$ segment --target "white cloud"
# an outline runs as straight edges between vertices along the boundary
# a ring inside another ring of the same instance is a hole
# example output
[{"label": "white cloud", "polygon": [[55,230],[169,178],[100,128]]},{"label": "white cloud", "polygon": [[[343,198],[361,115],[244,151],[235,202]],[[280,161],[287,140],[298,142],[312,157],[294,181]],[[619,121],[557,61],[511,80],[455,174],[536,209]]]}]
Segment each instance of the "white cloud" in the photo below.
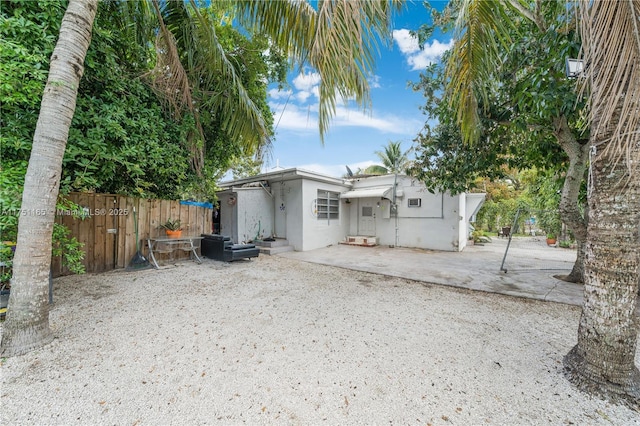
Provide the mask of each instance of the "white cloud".
[{"label": "white cloud", "polygon": [[336,114],[331,123],[331,126],[359,127],[375,129],[386,133],[405,134],[410,133],[411,135],[420,123],[389,114],[380,115],[373,113],[365,112],[355,109],[337,106],[336,110]]},{"label": "white cloud", "polygon": [[[276,130],[290,130],[300,133],[318,133],[319,87],[321,80],[319,73],[313,72],[301,72],[292,81],[292,90],[280,91],[273,89],[269,91],[269,105],[273,113]],[[330,128],[343,127],[352,127],[374,129],[385,133],[402,134],[415,134],[423,125],[415,120],[408,120],[402,117],[389,114],[382,114],[369,111],[363,112],[355,106],[353,99],[343,100],[340,95],[336,92],[337,102],[335,114],[330,121]],[[379,87],[380,76],[372,75],[369,81],[372,88]]]},{"label": "white cloud", "polygon": [[430,45],[426,44],[422,50],[411,56],[407,57],[407,61],[412,68],[412,70],[421,70],[435,62],[437,62],[444,52],[450,49],[453,45],[453,40],[451,39],[446,43],[442,43],[435,39]]},{"label": "white cloud", "polygon": [[401,52],[405,57],[409,66],[412,71],[421,70],[437,61],[446,50],[450,49],[453,45],[452,39],[445,43],[435,40],[431,44],[426,43],[421,51],[419,47],[418,39],[410,34],[409,30],[405,29],[393,30],[393,37],[397,44]]},{"label": "white cloud", "polygon": [[311,92],[303,90],[296,93],[296,99],[302,103],[305,103],[307,100],[312,94]]},{"label": "white cloud", "polygon": [[401,52],[406,55],[415,53],[420,50],[418,40],[417,38],[411,35],[409,29],[403,29],[399,30],[393,30],[393,38],[396,42]]},{"label": "white cloud", "polygon": [[315,72],[307,73],[303,72],[294,78],[292,82],[295,88],[299,90],[311,91],[316,86],[318,86],[321,80],[320,74]]},{"label": "white cloud", "polygon": [[370,88],[379,88],[381,87],[380,80],[381,79],[380,76],[376,75],[374,75],[368,79],[368,82],[370,86]]},{"label": "white cloud", "polygon": [[276,131],[280,129],[294,130],[299,131],[318,132],[317,110],[315,106],[310,106],[306,108],[301,107],[292,103],[285,104],[270,102],[269,104],[274,116],[274,124],[277,125]]},{"label": "white cloud", "polygon": [[268,94],[271,99],[276,99],[274,100],[281,99],[285,99],[285,100],[290,97],[293,92],[290,90],[279,90],[275,88],[268,90]]},{"label": "white cloud", "polygon": [[[375,114],[344,106],[337,106],[335,115],[330,123],[330,128],[343,127],[356,127],[374,129],[386,133],[409,135],[415,135],[423,124],[419,119],[407,119],[389,114]],[[282,103],[270,102],[270,107],[273,113],[277,129],[311,132],[318,133],[318,104],[312,104],[305,107],[290,103],[286,104]]]}]

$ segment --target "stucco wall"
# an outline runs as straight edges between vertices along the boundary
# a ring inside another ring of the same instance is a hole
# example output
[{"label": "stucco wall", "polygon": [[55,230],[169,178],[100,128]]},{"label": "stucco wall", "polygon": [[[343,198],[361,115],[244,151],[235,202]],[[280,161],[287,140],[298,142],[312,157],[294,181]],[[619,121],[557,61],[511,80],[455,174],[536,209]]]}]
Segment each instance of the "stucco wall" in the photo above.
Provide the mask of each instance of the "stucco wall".
[{"label": "stucco wall", "polygon": [[286,238],[296,251],[302,251],[302,247],[303,233],[302,229],[303,225],[303,212],[302,184],[301,179],[297,179],[283,182],[285,192],[284,199],[284,210],[286,221]]},{"label": "stucco wall", "polygon": [[261,239],[272,236],[273,230],[273,200],[269,193],[261,187],[252,187],[250,188],[237,188],[236,191],[238,198],[237,207],[237,219],[238,239],[234,241],[241,243],[251,241],[257,238]]},{"label": "stucco wall", "polygon": [[348,210],[345,209],[345,204],[343,200],[339,200],[339,215],[338,219],[319,219],[314,209],[318,190],[341,193],[346,191],[346,186],[342,185],[337,185],[309,180],[302,181],[303,197],[302,203],[303,207],[302,215],[303,221],[303,237],[300,243],[300,249],[295,249],[305,251],[332,245],[344,240],[348,232],[349,219]]},{"label": "stucco wall", "polygon": [[[268,179],[270,195],[259,187],[233,187],[220,193],[222,233],[240,242],[255,238],[259,228],[261,237],[274,236],[287,239],[296,251],[311,250],[339,243],[348,235],[376,235],[381,245],[411,247],[450,251],[460,251],[466,246],[468,235],[468,218],[482,202],[474,199],[466,206],[467,195],[433,194],[427,191],[420,182],[409,177],[389,175],[355,179],[350,183],[294,168],[263,175],[262,184]],[[368,189],[393,199],[392,192],[385,192],[384,188],[391,188],[396,182],[397,215],[391,212],[391,200],[378,196],[365,198],[339,199],[339,219],[319,218],[314,208],[319,189],[338,193]],[[372,218],[361,223],[359,213],[365,204],[373,209]],[[236,206],[228,204],[228,199],[232,196],[238,197]],[[409,206],[409,199],[419,200],[419,206]],[[238,184],[251,184],[246,180],[240,180]]]},{"label": "stucco wall", "polygon": [[[390,203],[387,199],[363,199],[351,200],[351,207],[349,232],[353,235],[358,235],[358,211],[365,202],[373,203],[375,219],[375,233],[381,245],[411,247],[449,251],[457,251],[463,249],[466,237],[462,238],[465,233],[461,226],[464,222],[464,211],[464,197],[438,193],[434,194],[429,192],[416,180],[408,177],[398,176],[397,181],[397,216],[387,213]],[[364,179],[354,182],[354,189],[360,189],[386,185],[393,186],[395,177],[392,175]],[[409,199],[420,199],[420,207],[408,207]]]},{"label": "stucco wall", "polygon": [[231,237],[234,242],[241,243],[254,239],[257,235],[262,238],[270,237],[273,232],[274,217],[272,197],[261,187],[252,187],[250,188],[235,188],[231,190],[218,193],[220,204],[220,233]]},{"label": "stucco wall", "polygon": [[468,242],[469,228],[467,219],[467,210],[466,195],[462,194],[458,196],[459,207],[458,212],[458,234],[459,242],[458,251],[462,251],[466,246]]}]

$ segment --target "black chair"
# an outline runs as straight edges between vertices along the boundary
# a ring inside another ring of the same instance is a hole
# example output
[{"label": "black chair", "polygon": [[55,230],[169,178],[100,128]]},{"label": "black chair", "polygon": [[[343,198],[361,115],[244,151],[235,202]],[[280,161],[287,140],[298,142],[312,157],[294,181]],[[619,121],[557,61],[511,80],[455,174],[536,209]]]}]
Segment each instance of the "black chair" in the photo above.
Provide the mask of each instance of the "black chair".
[{"label": "black chair", "polygon": [[234,244],[230,237],[216,234],[200,234],[204,238],[201,242],[201,251],[202,255],[208,258],[228,262],[247,258],[258,257],[261,250],[253,244]]},{"label": "black chair", "polygon": [[510,226],[508,227],[502,227],[500,231],[499,229],[498,235],[499,237],[503,237],[508,238],[510,235],[511,231],[511,227]]}]

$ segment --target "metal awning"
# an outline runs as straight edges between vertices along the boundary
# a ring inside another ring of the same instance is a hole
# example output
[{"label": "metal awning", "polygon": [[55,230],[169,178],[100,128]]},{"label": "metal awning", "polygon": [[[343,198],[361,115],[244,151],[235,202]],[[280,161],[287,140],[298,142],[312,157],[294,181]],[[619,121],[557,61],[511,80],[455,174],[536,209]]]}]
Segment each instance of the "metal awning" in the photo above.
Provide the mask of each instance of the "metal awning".
[{"label": "metal awning", "polygon": [[[393,186],[389,185],[389,186],[376,187],[359,189],[345,192],[346,193],[341,193],[340,198],[343,199],[368,198],[386,198],[392,201],[393,197]],[[403,193],[401,189],[396,189],[396,197],[402,197]]]}]

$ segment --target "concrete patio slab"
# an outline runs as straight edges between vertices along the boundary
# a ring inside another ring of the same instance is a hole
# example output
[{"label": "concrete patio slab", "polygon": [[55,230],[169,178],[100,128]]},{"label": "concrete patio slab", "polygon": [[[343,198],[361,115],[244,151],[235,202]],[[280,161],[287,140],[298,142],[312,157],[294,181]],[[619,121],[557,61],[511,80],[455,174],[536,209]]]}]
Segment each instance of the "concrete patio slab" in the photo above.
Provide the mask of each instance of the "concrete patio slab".
[{"label": "concrete patio slab", "polygon": [[[520,244],[514,239],[506,265],[507,273],[500,270],[508,239],[494,239],[490,244],[468,246],[461,252],[444,252],[416,249],[380,246],[370,247],[339,245],[303,252],[291,252],[279,254],[279,256],[315,263],[403,278],[424,282],[470,289],[532,299],[576,305],[581,305],[583,300],[583,285],[565,282],[554,277],[556,275],[565,275],[570,272],[575,260],[575,251],[550,247],[527,240],[527,245]],[[545,269],[534,269],[536,265],[540,265]]]}]

